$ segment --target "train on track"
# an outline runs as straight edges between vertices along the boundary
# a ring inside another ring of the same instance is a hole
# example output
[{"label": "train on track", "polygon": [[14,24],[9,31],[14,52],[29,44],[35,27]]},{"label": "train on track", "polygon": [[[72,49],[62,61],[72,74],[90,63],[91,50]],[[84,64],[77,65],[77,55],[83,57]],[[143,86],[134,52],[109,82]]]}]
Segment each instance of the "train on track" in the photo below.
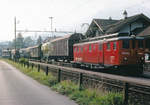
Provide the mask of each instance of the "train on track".
[{"label": "train on track", "polygon": [[92,68],[110,68],[114,70],[126,70],[123,72],[126,72],[142,74],[143,70],[143,65],[145,62],[145,52],[144,48],[145,44],[144,38],[140,37],[117,37],[105,39],[100,37],[98,38],[100,39],[87,42],[80,43],[74,44],[74,61],[73,61],[76,66],[80,66]]},{"label": "train on track", "polygon": [[[143,72],[143,65],[145,62],[145,42],[144,38],[140,37],[130,36],[119,36],[118,33],[109,35],[95,37],[93,38],[83,39],[83,35],[78,33],[75,33],[71,35],[67,35],[59,38],[54,39],[43,44],[31,47],[20,49],[19,52],[20,57],[24,57],[29,59],[32,60],[45,61],[43,62],[58,61],[71,62],[74,67],[84,67],[94,69],[103,69],[108,68],[112,69],[116,71],[122,69],[126,70],[122,72],[129,72],[133,73],[142,74]],[[11,57],[12,55],[12,59],[15,55],[12,50]]]}]

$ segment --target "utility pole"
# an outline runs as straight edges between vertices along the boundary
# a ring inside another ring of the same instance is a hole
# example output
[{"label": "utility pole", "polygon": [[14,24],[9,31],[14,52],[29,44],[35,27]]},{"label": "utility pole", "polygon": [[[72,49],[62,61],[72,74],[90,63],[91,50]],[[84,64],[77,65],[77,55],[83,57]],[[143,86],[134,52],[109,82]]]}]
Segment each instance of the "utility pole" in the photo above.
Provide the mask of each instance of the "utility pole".
[{"label": "utility pole", "polygon": [[51,18],[51,31],[52,37],[54,37],[53,34],[53,29],[52,24],[53,20],[52,22],[53,18],[54,17],[49,17],[50,20]]},{"label": "utility pole", "polygon": [[14,28],[15,40],[15,62],[16,60],[16,17],[14,17]]}]

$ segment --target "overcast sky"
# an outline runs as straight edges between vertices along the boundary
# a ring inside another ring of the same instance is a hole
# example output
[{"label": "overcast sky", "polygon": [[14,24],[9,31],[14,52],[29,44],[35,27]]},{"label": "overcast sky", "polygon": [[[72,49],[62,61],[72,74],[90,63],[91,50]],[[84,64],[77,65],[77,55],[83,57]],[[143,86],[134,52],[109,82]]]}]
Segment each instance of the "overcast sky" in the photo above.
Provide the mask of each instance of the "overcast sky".
[{"label": "overcast sky", "polygon": [[18,22],[17,26],[17,30],[18,29],[26,30],[24,29],[33,30],[50,30],[50,19],[47,17],[54,17],[53,20],[53,29],[55,28],[59,31],[74,31],[81,32],[85,30],[81,28],[81,24],[84,23],[90,23],[93,18],[109,18],[110,16],[114,19],[118,19],[123,18],[122,13],[125,10],[127,10],[129,16],[134,15],[138,13],[143,13],[147,16],[150,17],[150,0],[1,0],[0,3],[0,11],[1,15],[0,24],[0,41],[8,40],[12,40],[14,37],[14,17],[16,16]]}]

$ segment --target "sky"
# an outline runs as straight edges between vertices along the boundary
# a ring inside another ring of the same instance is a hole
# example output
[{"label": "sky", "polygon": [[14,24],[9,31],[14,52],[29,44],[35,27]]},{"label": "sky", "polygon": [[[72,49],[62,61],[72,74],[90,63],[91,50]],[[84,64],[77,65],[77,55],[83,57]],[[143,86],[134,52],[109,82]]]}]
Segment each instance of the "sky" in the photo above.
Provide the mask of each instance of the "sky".
[{"label": "sky", "polygon": [[[122,14],[125,9],[127,11],[129,16],[135,15],[136,14],[143,13],[150,18],[150,0],[1,0],[0,3],[0,14],[1,12],[0,21],[0,41],[9,41],[13,40],[14,36],[14,17],[16,17],[17,21],[17,30],[35,30],[50,31],[51,29],[51,21],[48,17],[53,17],[53,30],[62,31],[81,32],[85,32],[88,26],[81,27],[83,23],[86,23],[90,24],[93,18],[95,18],[108,19],[111,15],[112,19],[119,19],[124,18]],[[22,33],[24,37],[28,35],[34,35],[38,33],[30,33],[24,32]]]}]

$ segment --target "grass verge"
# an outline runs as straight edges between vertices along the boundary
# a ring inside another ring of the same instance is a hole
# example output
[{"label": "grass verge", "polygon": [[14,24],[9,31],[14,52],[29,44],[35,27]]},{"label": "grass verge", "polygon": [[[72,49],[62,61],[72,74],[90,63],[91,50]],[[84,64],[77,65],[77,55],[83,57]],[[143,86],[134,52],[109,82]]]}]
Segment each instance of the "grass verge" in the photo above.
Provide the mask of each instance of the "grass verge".
[{"label": "grass verge", "polygon": [[64,95],[70,96],[69,97],[73,100],[74,100],[80,105],[123,105],[123,97],[122,93],[109,92],[103,91],[96,89],[84,89],[81,91],[79,91],[79,89],[78,85],[68,80],[62,81],[59,83],[58,84],[57,79],[58,78],[54,77],[50,72],[47,77],[44,72],[41,69],[41,72],[37,72],[37,68],[33,68],[33,69],[29,67],[30,68],[25,67],[20,64],[9,60],[4,60],[7,62],[12,65],[25,74],[40,82],[41,83],[50,87],[54,90]]}]

